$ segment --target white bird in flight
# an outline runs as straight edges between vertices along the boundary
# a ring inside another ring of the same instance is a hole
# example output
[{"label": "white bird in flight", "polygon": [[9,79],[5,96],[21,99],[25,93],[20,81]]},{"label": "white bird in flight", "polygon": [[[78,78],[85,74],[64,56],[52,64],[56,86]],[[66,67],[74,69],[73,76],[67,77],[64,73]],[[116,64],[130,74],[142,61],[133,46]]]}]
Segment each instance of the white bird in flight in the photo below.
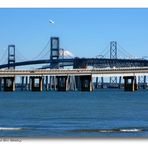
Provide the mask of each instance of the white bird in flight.
[{"label": "white bird in flight", "polygon": [[49,24],[50,23],[54,24],[55,22],[53,20],[49,20]]}]

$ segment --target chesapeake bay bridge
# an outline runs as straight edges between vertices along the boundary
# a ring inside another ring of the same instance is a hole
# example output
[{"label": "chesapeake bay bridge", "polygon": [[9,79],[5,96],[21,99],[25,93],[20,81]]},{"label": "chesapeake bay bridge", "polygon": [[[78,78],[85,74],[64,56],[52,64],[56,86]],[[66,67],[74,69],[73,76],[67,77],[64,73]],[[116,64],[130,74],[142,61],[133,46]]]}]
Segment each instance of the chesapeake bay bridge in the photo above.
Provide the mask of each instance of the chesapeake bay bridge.
[{"label": "chesapeake bay bridge", "polygon": [[[146,89],[147,87],[148,64],[148,60],[144,58],[133,58],[131,57],[127,58],[118,57],[117,54],[119,49],[116,41],[111,41],[106,53],[109,53],[109,57],[105,57],[104,55],[100,55],[94,58],[84,58],[65,56],[66,51],[60,47],[60,42],[59,37],[51,37],[47,45],[51,44],[50,45],[50,51],[48,48],[48,53],[45,53],[46,56],[50,52],[49,58],[44,59],[40,59],[28,60],[17,61],[17,56],[16,49],[15,45],[8,45],[8,51],[7,49],[8,54],[7,59],[4,63],[0,64],[0,90],[9,91],[14,91],[17,89],[35,91],[41,91],[45,90],[47,91],[51,90],[64,91],[76,90],[83,91],[92,91],[95,89],[108,87],[109,88],[121,88],[123,87],[125,91],[134,91],[140,88]],[[36,65],[38,64],[47,64],[38,68],[26,70],[21,70],[17,67],[31,65]],[[104,80],[105,77],[109,77],[109,83],[105,84]],[[16,83],[17,77],[20,77],[21,83]],[[44,51],[45,47],[39,55],[40,56]],[[70,69],[66,69],[66,67],[71,67]],[[124,83],[121,82],[124,78]],[[124,50],[124,52],[129,53]]]}]

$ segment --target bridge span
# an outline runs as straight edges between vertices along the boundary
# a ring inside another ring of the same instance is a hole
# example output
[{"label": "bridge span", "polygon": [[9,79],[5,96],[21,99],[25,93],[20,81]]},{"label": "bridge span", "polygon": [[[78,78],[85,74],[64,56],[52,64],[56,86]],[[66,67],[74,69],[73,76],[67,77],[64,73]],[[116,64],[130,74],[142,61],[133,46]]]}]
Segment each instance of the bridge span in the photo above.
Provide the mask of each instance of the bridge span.
[{"label": "bridge span", "polygon": [[[28,87],[30,89],[28,90],[37,91],[42,91],[44,86],[44,78],[46,81],[46,90],[52,89],[60,91],[75,90],[87,91],[91,91],[94,89],[93,78],[94,77],[103,77],[118,76],[123,77],[124,81],[124,86],[125,90],[132,91],[134,91],[138,89],[136,79],[137,76],[144,76],[148,75],[148,67],[143,67],[131,68],[128,67],[124,68],[110,68],[104,69],[106,68],[98,69],[99,68],[91,69],[57,69],[43,70],[39,69],[33,70],[16,70],[14,69],[0,70],[0,90],[3,86],[4,91],[14,91],[15,89],[15,80],[18,76],[22,78],[21,89]],[[24,85],[24,78],[26,78],[26,82]],[[38,82],[38,84],[36,84],[36,79]],[[28,77],[29,79],[29,84],[28,81]],[[47,80],[50,79],[50,82]]]},{"label": "bridge span", "polygon": [[132,68],[134,67],[128,68],[130,67],[127,67],[123,68],[106,68],[97,69],[99,68],[87,69],[58,69],[42,70],[38,69],[32,70],[16,70],[12,69],[4,70],[0,70],[0,77],[15,76],[44,76],[48,75],[53,76],[66,76],[70,75],[77,76],[87,75],[108,77],[113,76],[133,76],[148,75],[148,67],[140,67]]},{"label": "bridge span", "polygon": [[[55,59],[54,62],[57,63],[61,64],[63,66],[72,66],[76,68],[80,68],[88,66],[99,67],[114,67],[112,66],[119,67],[148,67],[148,60],[142,59],[118,59],[100,58],[71,58],[69,59]],[[49,64],[49,66],[45,67],[43,67],[43,69],[50,68],[50,65],[53,60],[48,59],[45,59],[41,60],[35,60],[25,61],[17,62],[9,64],[4,64],[0,65],[0,69],[6,68],[9,67],[25,66],[28,65],[47,64]]]},{"label": "bridge span", "polygon": [[[32,65],[43,64],[48,64],[41,67],[39,68],[42,69],[46,69],[50,68],[53,69],[57,69],[61,67],[70,66],[71,66],[74,68],[86,68],[87,66],[98,67],[96,68],[115,67],[148,67],[148,60],[142,58],[136,59],[134,58],[133,60],[132,58],[126,59],[118,58],[117,55],[117,42],[115,41],[111,41],[110,44],[110,58],[105,57],[107,58],[102,57],[98,58],[87,58],[71,57],[67,57],[67,59],[64,55],[64,49],[61,49],[59,44],[60,40],[59,37],[51,37],[50,40],[50,49],[48,52],[50,53],[50,55],[48,59],[33,60],[23,61],[19,61],[21,62],[16,61],[15,45],[8,45],[8,58],[7,56],[8,62],[4,64],[2,64],[0,65],[0,69],[6,68],[11,69],[9,68],[14,68],[20,66]],[[41,54],[43,51],[42,49]]]}]

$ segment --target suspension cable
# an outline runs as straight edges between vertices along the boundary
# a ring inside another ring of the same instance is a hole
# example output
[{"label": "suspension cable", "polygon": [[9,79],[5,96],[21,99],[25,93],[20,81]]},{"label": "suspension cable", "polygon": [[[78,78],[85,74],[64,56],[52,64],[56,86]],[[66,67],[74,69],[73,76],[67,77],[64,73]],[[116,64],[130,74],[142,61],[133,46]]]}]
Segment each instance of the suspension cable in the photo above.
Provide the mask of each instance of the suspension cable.
[{"label": "suspension cable", "polygon": [[118,45],[123,51],[124,52],[129,56],[132,57],[134,57],[131,53],[127,52],[119,43]]},{"label": "suspension cable", "polygon": [[[50,42],[50,40],[48,40],[48,41],[44,47],[39,54],[32,59],[33,60],[39,58],[41,55],[45,50],[45,48],[46,50]],[[49,51],[48,50],[48,52],[49,52]]]},{"label": "suspension cable", "polygon": [[105,49],[98,53],[100,54],[97,56],[102,55],[104,57],[106,57],[107,53],[108,55],[109,48],[109,44],[104,48]]},{"label": "suspension cable", "polygon": [[7,49],[5,49],[3,54],[2,55],[0,59],[2,59],[1,64],[2,62],[2,64],[6,62]]},{"label": "suspension cable", "polygon": [[28,60],[16,47],[16,56],[20,59],[25,61],[26,60],[27,61]]}]

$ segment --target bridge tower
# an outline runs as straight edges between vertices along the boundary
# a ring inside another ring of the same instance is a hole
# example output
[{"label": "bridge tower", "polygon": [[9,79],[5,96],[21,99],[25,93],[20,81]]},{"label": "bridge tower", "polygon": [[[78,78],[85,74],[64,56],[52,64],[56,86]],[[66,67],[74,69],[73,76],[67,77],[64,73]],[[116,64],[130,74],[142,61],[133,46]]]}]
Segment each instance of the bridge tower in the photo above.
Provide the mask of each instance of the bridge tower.
[{"label": "bridge tower", "polygon": [[[117,59],[117,42],[115,41],[111,41],[110,44],[110,59]],[[117,85],[117,77],[110,77],[110,86],[112,87],[116,87]],[[114,66],[115,65],[111,65],[112,69]]]},{"label": "bridge tower", "polygon": [[146,76],[138,76],[138,84],[139,88],[142,87],[140,88],[146,89],[147,84],[146,81]]},{"label": "bridge tower", "polygon": [[[15,75],[14,77],[12,76],[13,77],[8,76],[7,77],[3,77],[3,79],[4,91],[14,91],[15,89]],[[8,45],[8,69],[15,69],[15,65],[11,65],[11,64],[15,64],[15,45]]]},{"label": "bridge tower", "polygon": [[8,45],[8,69],[15,69],[15,65],[11,66],[11,64],[15,64],[15,45]]},{"label": "bridge tower", "polygon": [[59,64],[57,60],[59,59],[59,53],[60,55],[59,50],[59,38],[57,37],[51,37],[51,43],[50,56],[51,64],[51,68],[55,68],[58,69],[59,68]]},{"label": "bridge tower", "polygon": [[111,41],[110,44],[110,59],[117,59],[117,42],[115,41]]}]

